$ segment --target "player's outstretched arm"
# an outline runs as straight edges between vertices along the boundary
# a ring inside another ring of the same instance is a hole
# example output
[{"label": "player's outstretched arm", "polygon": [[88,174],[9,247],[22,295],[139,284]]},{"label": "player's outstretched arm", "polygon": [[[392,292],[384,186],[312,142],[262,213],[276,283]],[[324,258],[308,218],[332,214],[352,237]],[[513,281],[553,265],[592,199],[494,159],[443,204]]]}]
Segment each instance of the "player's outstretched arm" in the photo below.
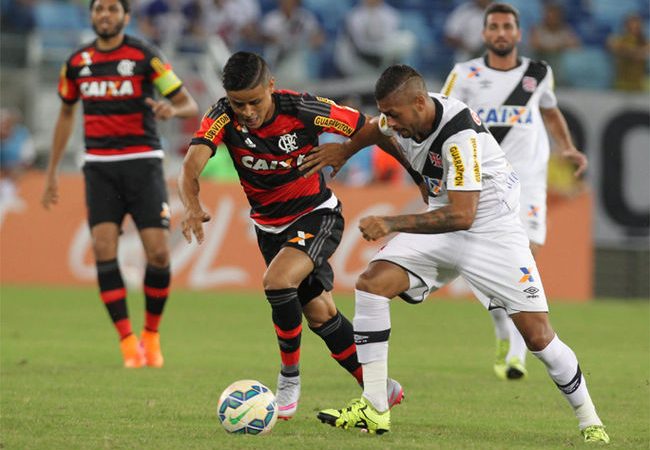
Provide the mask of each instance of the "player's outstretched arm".
[{"label": "player's outstretched arm", "polygon": [[441,208],[421,214],[414,214],[395,216],[372,216],[361,219],[359,228],[364,238],[369,241],[374,241],[394,232],[402,232],[422,234],[436,234],[470,229],[476,214],[480,191],[448,191],[449,204]]},{"label": "player's outstretched arm", "polygon": [[199,179],[200,175],[212,154],[212,150],[206,145],[199,144],[190,146],[184,160],[178,180],[179,195],[184,206],[184,212],[181,224],[182,229],[182,233],[188,243],[192,243],[192,234],[200,245],[204,239],[203,223],[210,220],[209,214],[202,209],[199,199],[199,194],[200,188]]},{"label": "player's outstretched arm", "polygon": [[586,170],[588,166],[588,161],[586,155],[578,150],[573,143],[566,120],[558,107],[553,108],[541,108],[540,110],[546,127],[553,139],[559,145],[559,152],[561,157],[573,163],[576,169],[574,173],[575,178],[581,176]]},{"label": "player's outstretched arm", "polygon": [[61,160],[74,127],[76,104],[62,103],[55,128],[48,166],[46,172],[46,182],[43,194],[41,200],[42,205],[45,209],[49,209],[53,205],[57,204],[59,199],[58,186],[58,168]]},{"label": "player's outstretched arm", "polygon": [[304,177],[306,178],[318,172],[327,166],[331,166],[333,169],[331,176],[334,177],[349,158],[360,150],[366,147],[377,144],[381,141],[383,135],[379,130],[376,119],[372,118],[366,117],[366,121],[362,128],[357,131],[351,139],[342,143],[329,143],[313,148],[305,158],[300,167]]},{"label": "player's outstretched arm", "polygon": [[157,100],[150,98],[145,98],[145,103],[151,108],[155,115],[156,119],[161,120],[167,120],[174,117],[187,118],[197,116],[199,111],[197,103],[184,86],[169,101],[165,99]]}]

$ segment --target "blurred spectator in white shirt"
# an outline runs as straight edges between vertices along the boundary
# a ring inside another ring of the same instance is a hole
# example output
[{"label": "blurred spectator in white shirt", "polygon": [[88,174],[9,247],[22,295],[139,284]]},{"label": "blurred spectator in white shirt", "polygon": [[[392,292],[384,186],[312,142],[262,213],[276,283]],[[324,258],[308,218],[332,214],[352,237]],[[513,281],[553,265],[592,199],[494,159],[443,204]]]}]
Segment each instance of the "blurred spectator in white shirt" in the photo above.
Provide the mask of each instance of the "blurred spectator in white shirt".
[{"label": "blurred spectator in white shirt", "polygon": [[479,56],[483,51],[483,38],[482,34],[485,10],[492,0],[472,0],[462,4],[452,11],[445,22],[445,40],[446,44],[455,50],[454,58],[456,62],[466,61]]},{"label": "blurred spectator in white shirt", "polygon": [[262,34],[265,44],[264,55],[275,75],[282,84],[307,81],[311,77],[318,75],[315,58],[311,58],[311,52],[321,47],[324,41],[324,35],[316,16],[311,12],[301,6],[301,0],[278,0],[278,7],[265,15],[262,21]]},{"label": "blurred spectator in white shirt", "polygon": [[138,7],[137,20],[140,31],[146,39],[158,46],[166,53],[171,54],[176,50],[182,50],[199,51],[201,46],[202,31],[200,25],[201,7],[197,0],[146,0]]},{"label": "blurred spectator in white shirt", "polygon": [[22,116],[18,110],[6,108],[0,108],[0,210],[19,200],[16,187],[16,183],[23,171],[32,164],[35,156],[34,143],[31,134],[27,128],[22,122]]},{"label": "blurred spectator in white shirt", "polygon": [[574,48],[580,47],[581,43],[579,38],[569,24],[565,21],[564,12],[561,6],[557,4],[550,3],[545,6],[543,20],[532,28],[530,36],[530,46],[536,58],[546,61],[554,70],[555,79],[556,83],[560,85],[565,84],[566,78],[562,65],[562,57],[566,50]]},{"label": "blurred spectator in white shirt", "polygon": [[256,29],[261,16],[261,10],[258,0],[200,0],[203,13],[203,28],[208,36],[217,35],[221,38],[228,48],[233,52],[241,49],[242,45],[246,45],[254,39],[256,33]]},{"label": "blurred spectator in white shirt", "polygon": [[400,29],[400,15],[399,11],[380,0],[363,0],[360,4],[350,11],[343,29],[337,39],[335,51],[335,61],[340,72],[346,76],[378,75],[386,66],[406,60],[416,47],[416,37],[409,31]]}]

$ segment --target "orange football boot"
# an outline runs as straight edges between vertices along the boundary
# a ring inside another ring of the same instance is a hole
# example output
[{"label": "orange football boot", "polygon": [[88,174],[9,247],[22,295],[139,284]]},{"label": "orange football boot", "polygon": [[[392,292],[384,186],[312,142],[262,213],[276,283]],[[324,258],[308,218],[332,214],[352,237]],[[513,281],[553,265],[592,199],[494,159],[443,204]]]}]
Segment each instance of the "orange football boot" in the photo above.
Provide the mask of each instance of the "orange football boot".
[{"label": "orange football boot", "polygon": [[123,357],[125,368],[141,368],[145,363],[145,358],[141,347],[136,336],[132,334],[120,341],[120,347]]},{"label": "orange football boot", "polygon": [[146,330],[142,330],[141,343],[144,350],[144,357],[146,365],[150,367],[160,368],[163,366],[164,360],[161,352],[160,343],[160,333]]}]

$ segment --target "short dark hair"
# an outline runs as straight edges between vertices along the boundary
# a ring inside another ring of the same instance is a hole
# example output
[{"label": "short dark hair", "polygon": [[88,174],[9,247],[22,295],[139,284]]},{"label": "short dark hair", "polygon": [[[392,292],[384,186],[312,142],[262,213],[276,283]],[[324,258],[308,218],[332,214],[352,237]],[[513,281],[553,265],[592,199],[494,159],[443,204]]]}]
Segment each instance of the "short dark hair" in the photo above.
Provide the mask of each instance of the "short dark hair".
[{"label": "short dark hair", "polygon": [[423,89],[426,89],[421,75],[413,68],[407,65],[401,64],[388,67],[380,76],[375,85],[375,90],[374,94],[377,101],[382,100],[402,86],[411,79],[417,78],[421,81]]},{"label": "short dark hair", "polygon": [[[125,13],[130,13],[130,0],[119,0],[119,1],[123,7]],[[91,0],[89,4],[89,8],[91,11],[94,5],[97,0]]]},{"label": "short dark hair", "polygon": [[232,55],[225,64],[222,75],[222,83],[225,90],[230,91],[237,91],[254,88],[260,84],[267,81],[272,77],[268,66],[264,59],[255,53],[241,51]]},{"label": "short dark hair", "polygon": [[495,13],[500,13],[511,14],[514,16],[517,28],[520,28],[519,17],[519,13],[517,9],[513,6],[509,4],[503,3],[491,3],[486,9],[484,15],[484,28],[487,24],[487,20],[489,15]]}]

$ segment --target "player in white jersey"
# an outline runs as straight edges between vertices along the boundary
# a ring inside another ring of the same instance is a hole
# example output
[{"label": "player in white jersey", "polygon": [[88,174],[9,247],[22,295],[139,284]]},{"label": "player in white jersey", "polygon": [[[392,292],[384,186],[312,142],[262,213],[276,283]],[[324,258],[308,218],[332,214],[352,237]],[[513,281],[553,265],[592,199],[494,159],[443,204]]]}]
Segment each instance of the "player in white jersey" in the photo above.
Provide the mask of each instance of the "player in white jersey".
[{"label": "player in white jersey", "polygon": [[391,327],[389,303],[391,298],[402,296],[412,302],[418,302],[459,275],[490,299],[490,305],[506,309],[525,339],[529,348],[546,366],[550,376],[573,408],[586,441],[609,441],[589,394],[574,352],[557,337],[549,321],[546,298],[525,231],[518,217],[519,185],[517,177],[495,139],[487,130],[479,117],[462,102],[437,94],[428,93],[423,78],[409,66],[397,65],[387,68],[377,82],[374,93],[381,114],[378,128],[367,127],[345,143],[324,144],[305,160],[313,172],[328,164],[338,169],[347,157],[367,145],[378,144],[386,149],[401,149],[412,168],[428,182],[430,200],[427,213],[396,216],[372,216],[361,219],[359,227],[365,239],[373,241],[397,231],[396,236],[379,251],[356,282],[354,330],[359,360],[363,366],[363,395],[344,408],[323,410],[317,415],[321,421],[340,428],[362,428],[371,433],[381,434],[390,430],[390,412],[386,397],[388,342]]},{"label": "player in white jersey", "polygon": [[[510,5],[494,2],[485,11],[483,36],[487,52],[485,56],[455,65],[442,89],[442,93],[459,99],[475,110],[498,142],[520,178],[521,187],[520,216],[528,235],[532,252],[535,257],[546,240],[546,190],[549,149],[548,129],[561,152],[561,156],[576,164],[576,176],[582,175],[587,165],[587,158],[574,147],[565,119],[557,106],[557,100],[553,90],[553,71],[545,62],[534,61],[518,55],[517,46],[521,39],[518,11]],[[526,347],[524,341],[504,309],[494,308],[489,311],[494,322],[497,345],[494,370],[499,379],[519,379],[528,374],[525,367]],[[475,293],[484,304],[490,300],[474,289]]]}]

